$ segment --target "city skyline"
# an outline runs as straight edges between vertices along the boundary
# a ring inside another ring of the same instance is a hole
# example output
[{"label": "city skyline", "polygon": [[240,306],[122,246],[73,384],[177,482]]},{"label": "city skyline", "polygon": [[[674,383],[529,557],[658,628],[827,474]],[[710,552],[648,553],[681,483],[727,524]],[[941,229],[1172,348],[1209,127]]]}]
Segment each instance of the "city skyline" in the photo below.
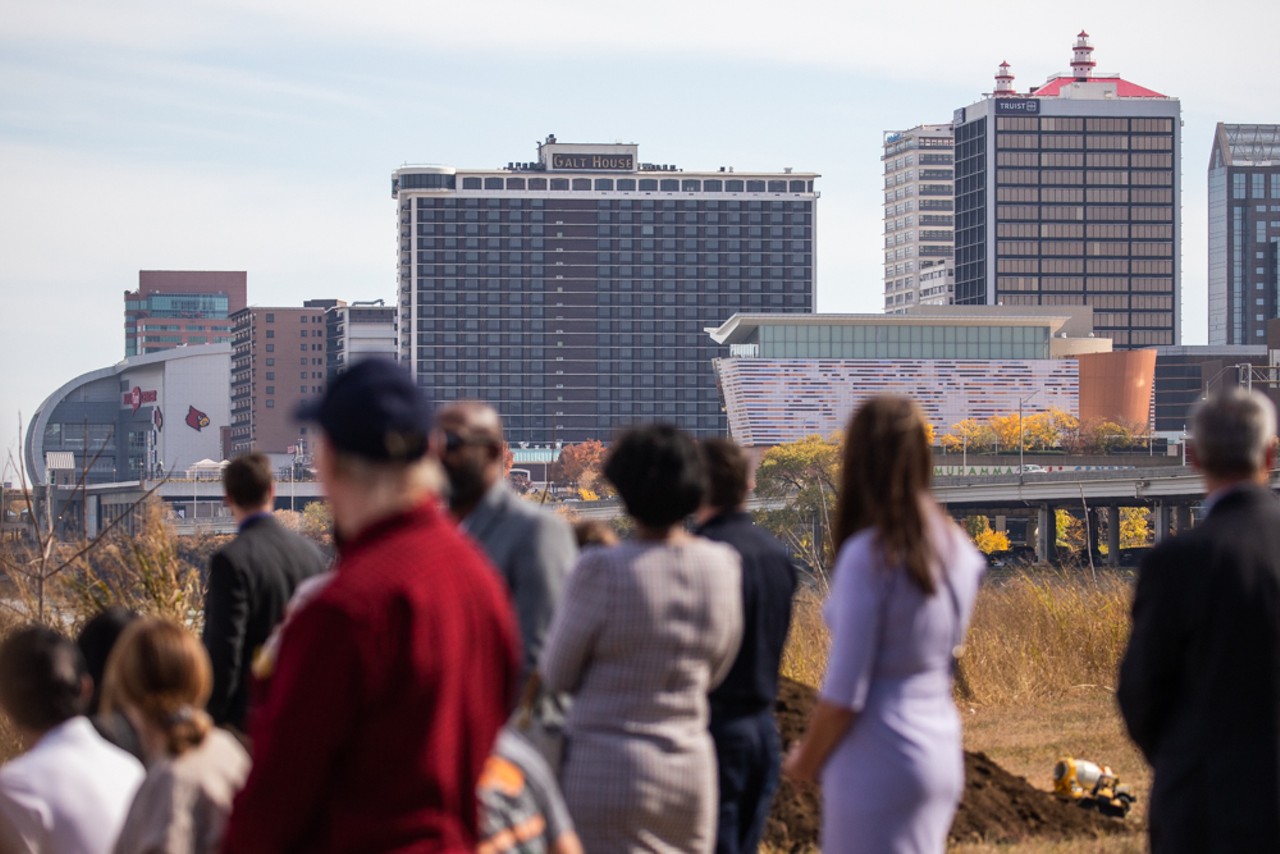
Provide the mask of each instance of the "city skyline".
[{"label": "city skyline", "polygon": [[[1072,38],[1082,27],[1094,36],[1100,71],[1118,70],[1183,102],[1183,342],[1206,341],[1206,167],[1216,122],[1275,123],[1280,86],[1261,62],[1280,12],[1271,3],[1248,4],[1251,27],[1239,28],[1228,15],[1197,22],[1195,43],[1178,48],[1186,28],[1143,10],[1110,10],[1055,24],[1011,19],[1003,5],[922,3],[907,17],[892,9],[846,10],[832,5],[790,11],[785,19],[763,4],[650,5],[641,15],[580,3],[556,3],[536,14],[515,3],[480,3],[452,9],[390,3],[355,14],[339,4],[229,3],[182,7],[131,1],[106,10],[85,1],[12,8],[0,44],[0,166],[5,182],[1,282],[8,300],[2,351],[14,370],[0,399],[0,441],[16,453],[18,411],[26,419],[62,382],[120,359],[120,292],[135,285],[139,269],[248,270],[250,305],[292,305],[329,292],[357,299],[391,298],[395,290],[394,203],[387,197],[385,175],[401,163],[443,162],[497,168],[511,159],[511,140],[556,134],[564,140],[640,142],[648,159],[692,169],[802,169],[821,173],[823,197],[817,251],[817,311],[879,311],[882,307],[882,131],[941,121],[991,88],[991,68],[1007,59],[1027,86],[1067,70]],[[1202,59],[1198,45],[1230,43],[1229,55]]]}]

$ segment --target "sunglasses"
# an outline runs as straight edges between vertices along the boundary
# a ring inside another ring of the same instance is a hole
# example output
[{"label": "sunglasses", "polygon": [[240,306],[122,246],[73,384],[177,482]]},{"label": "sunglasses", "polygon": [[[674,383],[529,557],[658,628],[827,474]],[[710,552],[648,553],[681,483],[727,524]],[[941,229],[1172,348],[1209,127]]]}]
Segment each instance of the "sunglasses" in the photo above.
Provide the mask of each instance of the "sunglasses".
[{"label": "sunglasses", "polygon": [[495,444],[492,439],[483,437],[466,437],[454,432],[449,431],[445,431],[443,435],[444,437],[444,451],[447,453],[455,451],[466,446],[490,446]]}]

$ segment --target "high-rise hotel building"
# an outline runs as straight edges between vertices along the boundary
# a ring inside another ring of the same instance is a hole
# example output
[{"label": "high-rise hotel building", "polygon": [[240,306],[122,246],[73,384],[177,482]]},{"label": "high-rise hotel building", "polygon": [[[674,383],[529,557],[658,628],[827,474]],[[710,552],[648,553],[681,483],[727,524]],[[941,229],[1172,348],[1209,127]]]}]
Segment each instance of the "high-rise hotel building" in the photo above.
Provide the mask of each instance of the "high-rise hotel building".
[{"label": "high-rise hotel building", "polygon": [[638,422],[667,421],[704,437],[727,432],[711,361],[719,350],[703,331],[738,312],[813,312],[814,304],[815,174],[798,172],[684,171],[672,165],[641,163],[636,144],[563,144],[550,135],[539,147],[537,160],[496,169],[465,169],[441,166],[400,168],[392,176],[392,194],[398,203],[400,358],[439,400],[478,399],[492,403],[503,414],[509,442],[541,444],[612,438],[619,428]]},{"label": "high-rise hotel building", "polygon": [[1267,321],[1280,316],[1280,125],[1217,124],[1208,172],[1209,218],[1208,269],[1208,341],[1210,345],[1265,345]]},{"label": "high-rise hotel building", "polygon": [[1118,349],[1177,344],[1180,339],[1180,101],[1109,74],[1095,73],[1088,33],[1081,32],[1075,42],[1071,73],[1056,76],[1025,94],[1016,93],[1007,63],[1000,66],[993,94],[956,112],[954,119],[956,164],[955,299],[956,304],[1019,305],[1088,305],[1094,308],[1095,334],[1111,338]]},{"label": "high-rise hotel building", "polygon": [[953,240],[953,133],[951,124],[917,126],[909,130],[885,132],[882,159],[884,172],[884,312],[901,313],[915,305],[945,305],[953,302],[954,288]]}]

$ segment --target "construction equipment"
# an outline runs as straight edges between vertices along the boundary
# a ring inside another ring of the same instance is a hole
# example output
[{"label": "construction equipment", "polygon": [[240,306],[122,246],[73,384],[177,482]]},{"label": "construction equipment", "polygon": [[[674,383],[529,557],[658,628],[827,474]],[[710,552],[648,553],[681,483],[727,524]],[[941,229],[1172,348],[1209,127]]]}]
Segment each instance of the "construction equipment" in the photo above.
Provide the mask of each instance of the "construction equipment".
[{"label": "construction equipment", "polygon": [[1075,803],[1083,808],[1095,809],[1104,815],[1120,818],[1125,817],[1136,800],[1128,786],[1120,784],[1118,778],[1109,766],[1067,756],[1061,756],[1053,769],[1054,793],[1059,799]]}]

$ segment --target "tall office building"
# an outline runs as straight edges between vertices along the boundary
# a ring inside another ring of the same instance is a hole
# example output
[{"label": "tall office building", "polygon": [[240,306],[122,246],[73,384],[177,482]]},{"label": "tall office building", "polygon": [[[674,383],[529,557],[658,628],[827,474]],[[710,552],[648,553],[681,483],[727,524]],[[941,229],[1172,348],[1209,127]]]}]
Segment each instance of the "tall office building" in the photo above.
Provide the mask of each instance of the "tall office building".
[{"label": "tall office building", "polygon": [[953,237],[954,206],[953,193],[953,126],[946,125],[921,125],[909,130],[885,132],[883,145],[884,183],[884,310],[888,313],[902,313],[915,304],[946,305],[953,301],[954,290]]},{"label": "tall office building", "polygon": [[125,357],[159,352],[188,344],[224,343],[230,341],[230,315],[246,306],[247,276],[245,272],[217,271],[145,271],[139,271],[139,289],[125,292]]},{"label": "tall office building", "polygon": [[1209,209],[1208,283],[1208,341],[1210,345],[1264,345],[1267,321],[1280,316],[1280,131],[1280,125],[1217,124],[1208,173]]},{"label": "tall office building", "polygon": [[399,290],[401,359],[439,399],[476,398],[491,402],[503,413],[510,441],[540,444],[611,438],[619,428],[642,421],[668,421],[701,436],[724,434],[727,427],[711,362],[717,347],[703,332],[736,312],[813,312],[815,174],[798,172],[684,171],[672,165],[641,163],[636,145],[559,143],[552,135],[539,147],[537,161],[493,169],[406,166],[393,173],[392,192],[398,203],[400,245]]},{"label": "tall office building", "polygon": [[1180,343],[1180,102],[1112,74],[1095,74],[1089,37],[1082,31],[1075,42],[1071,73],[1056,76],[1025,94],[1016,93],[1008,64],[1000,65],[994,92],[954,116],[956,161],[955,300],[956,304],[1019,305],[1088,305],[1094,308],[1096,335],[1109,337],[1119,349]]},{"label": "tall office building", "polygon": [[299,444],[306,444],[307,425],[299,426],[294,416],[299,401],[320,396],[326,387],[326,310],[336,305],[338,300],[308,300],[303,307],[248,307],[232,315],[231,392],[229,454],[236,455],[251,451],[260,451],[276,457],[292,456]]}]

